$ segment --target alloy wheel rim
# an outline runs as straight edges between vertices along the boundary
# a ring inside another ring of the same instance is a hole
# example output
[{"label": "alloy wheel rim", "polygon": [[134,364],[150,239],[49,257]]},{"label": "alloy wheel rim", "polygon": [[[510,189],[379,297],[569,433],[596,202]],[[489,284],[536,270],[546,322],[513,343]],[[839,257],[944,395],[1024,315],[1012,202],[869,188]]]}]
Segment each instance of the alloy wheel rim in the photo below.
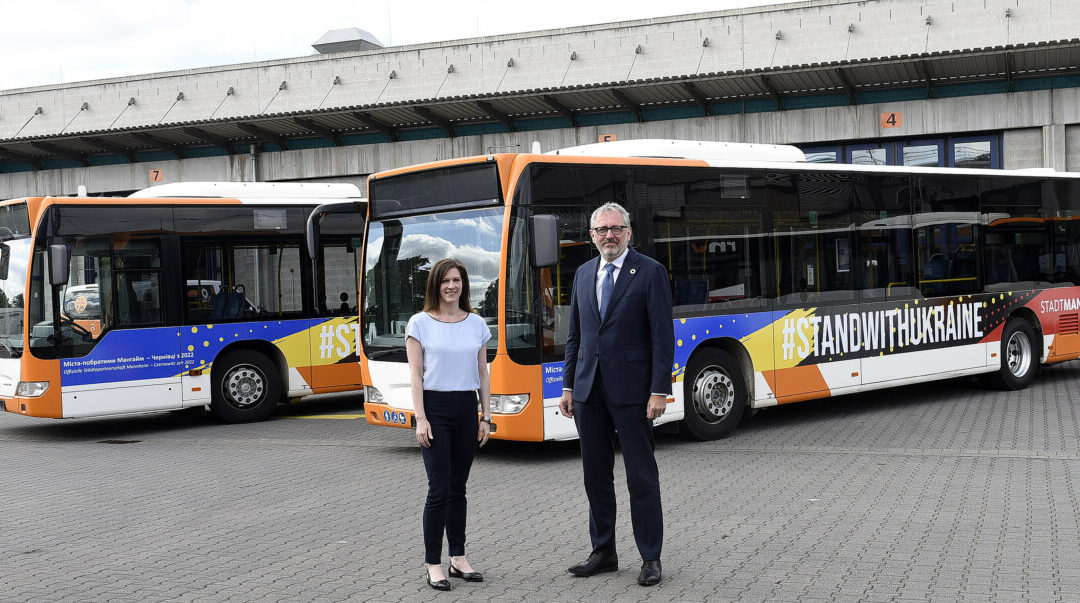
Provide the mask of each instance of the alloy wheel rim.
[{"label": "alloy wheel rim", "polygon": [[692,400],[696,411],[699,417],[710,423],[717,423],[723,420],[732,410],[735,400],[735,392],[734,383],[726,372],[714,365],[701,370],[693,385]]},{"label": "alloy wheel rim", "polygon": [[227,373],[222,383],[222,393],[231,406],[241,409],[245,409],[257,404],[264,396],[266,389],[266,380],[262,373],[255,367],[249,364],[242,364],[234,367]]},{"label": "alloy wheel rim", "polygon": [[1031,343],[1027,336],[1023,333],[1018,331],[1010,336],[1006,349],[1008,370],[1016,377],[1020,377],[1026,374],[1030,367],[1031,363]]}]

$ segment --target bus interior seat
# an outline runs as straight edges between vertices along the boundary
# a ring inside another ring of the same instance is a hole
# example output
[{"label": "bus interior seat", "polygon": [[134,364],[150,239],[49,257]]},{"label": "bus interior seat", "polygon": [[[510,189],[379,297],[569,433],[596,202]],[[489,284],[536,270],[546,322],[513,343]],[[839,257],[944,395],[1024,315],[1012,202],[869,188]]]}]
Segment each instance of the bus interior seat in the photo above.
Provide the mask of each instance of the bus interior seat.
[{"label": "bus interior seat", "polygon": [[230,293],[227,288],[224,288],[214,296],[213,307],[209,315],[207,320],[211,322],[215,321],[235,319],[240,317],[244,308],[245,302],[245,296],[243,292],[236,292]]},{"label": "bus interior seat", "polygon": [[677,288],[675,305],[681,305],[704,304],[706,300],[708,289],[707,281],[703,279],[688,279],[678,283]]},{"label": "bus interior seat", "polygon": [[212,322],[224,319],[225,317],[225,313],[228,302],[229,293],[223,290],[215,294],[213,306],[207,320]]},{"label": "bus interior seat", "polygon": [[222,318],[231,319],[239,318],[244,308],[244,293],[239,292],[228,293],[227,303],[225,309],[225,314]]},{"label": "bus interior seat", "polygon": [[988,283],[992,284],[1001,283],[1011,283],[1018,281],[1018,273],[1012,259],[1011,254],[1007,248],[1001,247],[997,247],[990,255],[987,267],[987,275]]}]

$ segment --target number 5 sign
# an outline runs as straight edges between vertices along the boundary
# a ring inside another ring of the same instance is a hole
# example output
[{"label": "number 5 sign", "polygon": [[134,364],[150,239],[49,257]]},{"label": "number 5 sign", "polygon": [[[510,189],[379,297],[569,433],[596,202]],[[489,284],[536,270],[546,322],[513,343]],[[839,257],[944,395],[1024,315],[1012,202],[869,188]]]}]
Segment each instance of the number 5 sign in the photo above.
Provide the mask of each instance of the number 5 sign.
[{"label": "number 5 sign", "polygon": [[902,127],[902,112],[890,112],[881,114],[881,129],[894,128]]}]

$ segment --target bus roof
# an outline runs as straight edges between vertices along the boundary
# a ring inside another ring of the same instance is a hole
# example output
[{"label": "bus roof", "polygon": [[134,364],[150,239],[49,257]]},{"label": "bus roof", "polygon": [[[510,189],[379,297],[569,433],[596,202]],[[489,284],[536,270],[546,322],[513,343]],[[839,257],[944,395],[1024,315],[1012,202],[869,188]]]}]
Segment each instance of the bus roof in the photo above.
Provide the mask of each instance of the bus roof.
[{"label": "bus roof", "polygon": [[628,157],[651,158],[690,159],[706,161],[722,161],[729,160],[780,162],[805,162],[805,156],[801,149],[790,145],[763,144],[661,139],[641,139],[596,143],[560,149],[547,153],[553,155],[586,156],[595,157]]},{"label": "bus roof", "polygon": [[740,169],[752,169],[857,173],[874,173],[896,175],[953,175],[1002,177],[1059,178],[1074,179],[1080,177],[1080,173],[1057,171],[1050,168],[1002,169],[952,167],[928,167],[808,162],[800,149],[789,145],[778,145],[654,139],[645,139],[588,144],[542,153],[510,153],[448,159],[391,169],[371,175],[375,179],[440,168],[492,161],[509,161],[520,167],[533,163],[600,163],[614,165],[672,165]]},{"label": "bus roof", "polygon": [[348,183],[285,183],[263,182],[179,182],[150,187],[131,194],[131,198],[221,198],[254,199],[359,199],[363,196],[358,187]]}]

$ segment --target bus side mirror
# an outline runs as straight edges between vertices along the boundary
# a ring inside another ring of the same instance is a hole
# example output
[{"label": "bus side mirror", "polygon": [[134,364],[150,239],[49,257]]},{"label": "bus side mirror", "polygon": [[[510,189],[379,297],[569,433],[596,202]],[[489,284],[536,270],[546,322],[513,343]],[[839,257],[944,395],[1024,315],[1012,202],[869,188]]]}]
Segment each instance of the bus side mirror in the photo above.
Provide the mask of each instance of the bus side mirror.
[{"label": "bus side mirror", "polygon": [[555,266],[559,259],[559,242],[557,216],[548,214],[541,214],[530,217],[530,226],[532,233],[530,254],[530,260],[533,267],[539,268]]},{"label": "bus side mirror", "polygon": [[49,246],[49,277],[50,285],[54,286],[67,284],[70,274],[70,250],[68,246],[63,244],[53,244]]},{"label": "bus side mirror", "polygon": [[10,246],[5,243],[0,243],[0,280],[7,280],[9,273],[10,251]]}]

